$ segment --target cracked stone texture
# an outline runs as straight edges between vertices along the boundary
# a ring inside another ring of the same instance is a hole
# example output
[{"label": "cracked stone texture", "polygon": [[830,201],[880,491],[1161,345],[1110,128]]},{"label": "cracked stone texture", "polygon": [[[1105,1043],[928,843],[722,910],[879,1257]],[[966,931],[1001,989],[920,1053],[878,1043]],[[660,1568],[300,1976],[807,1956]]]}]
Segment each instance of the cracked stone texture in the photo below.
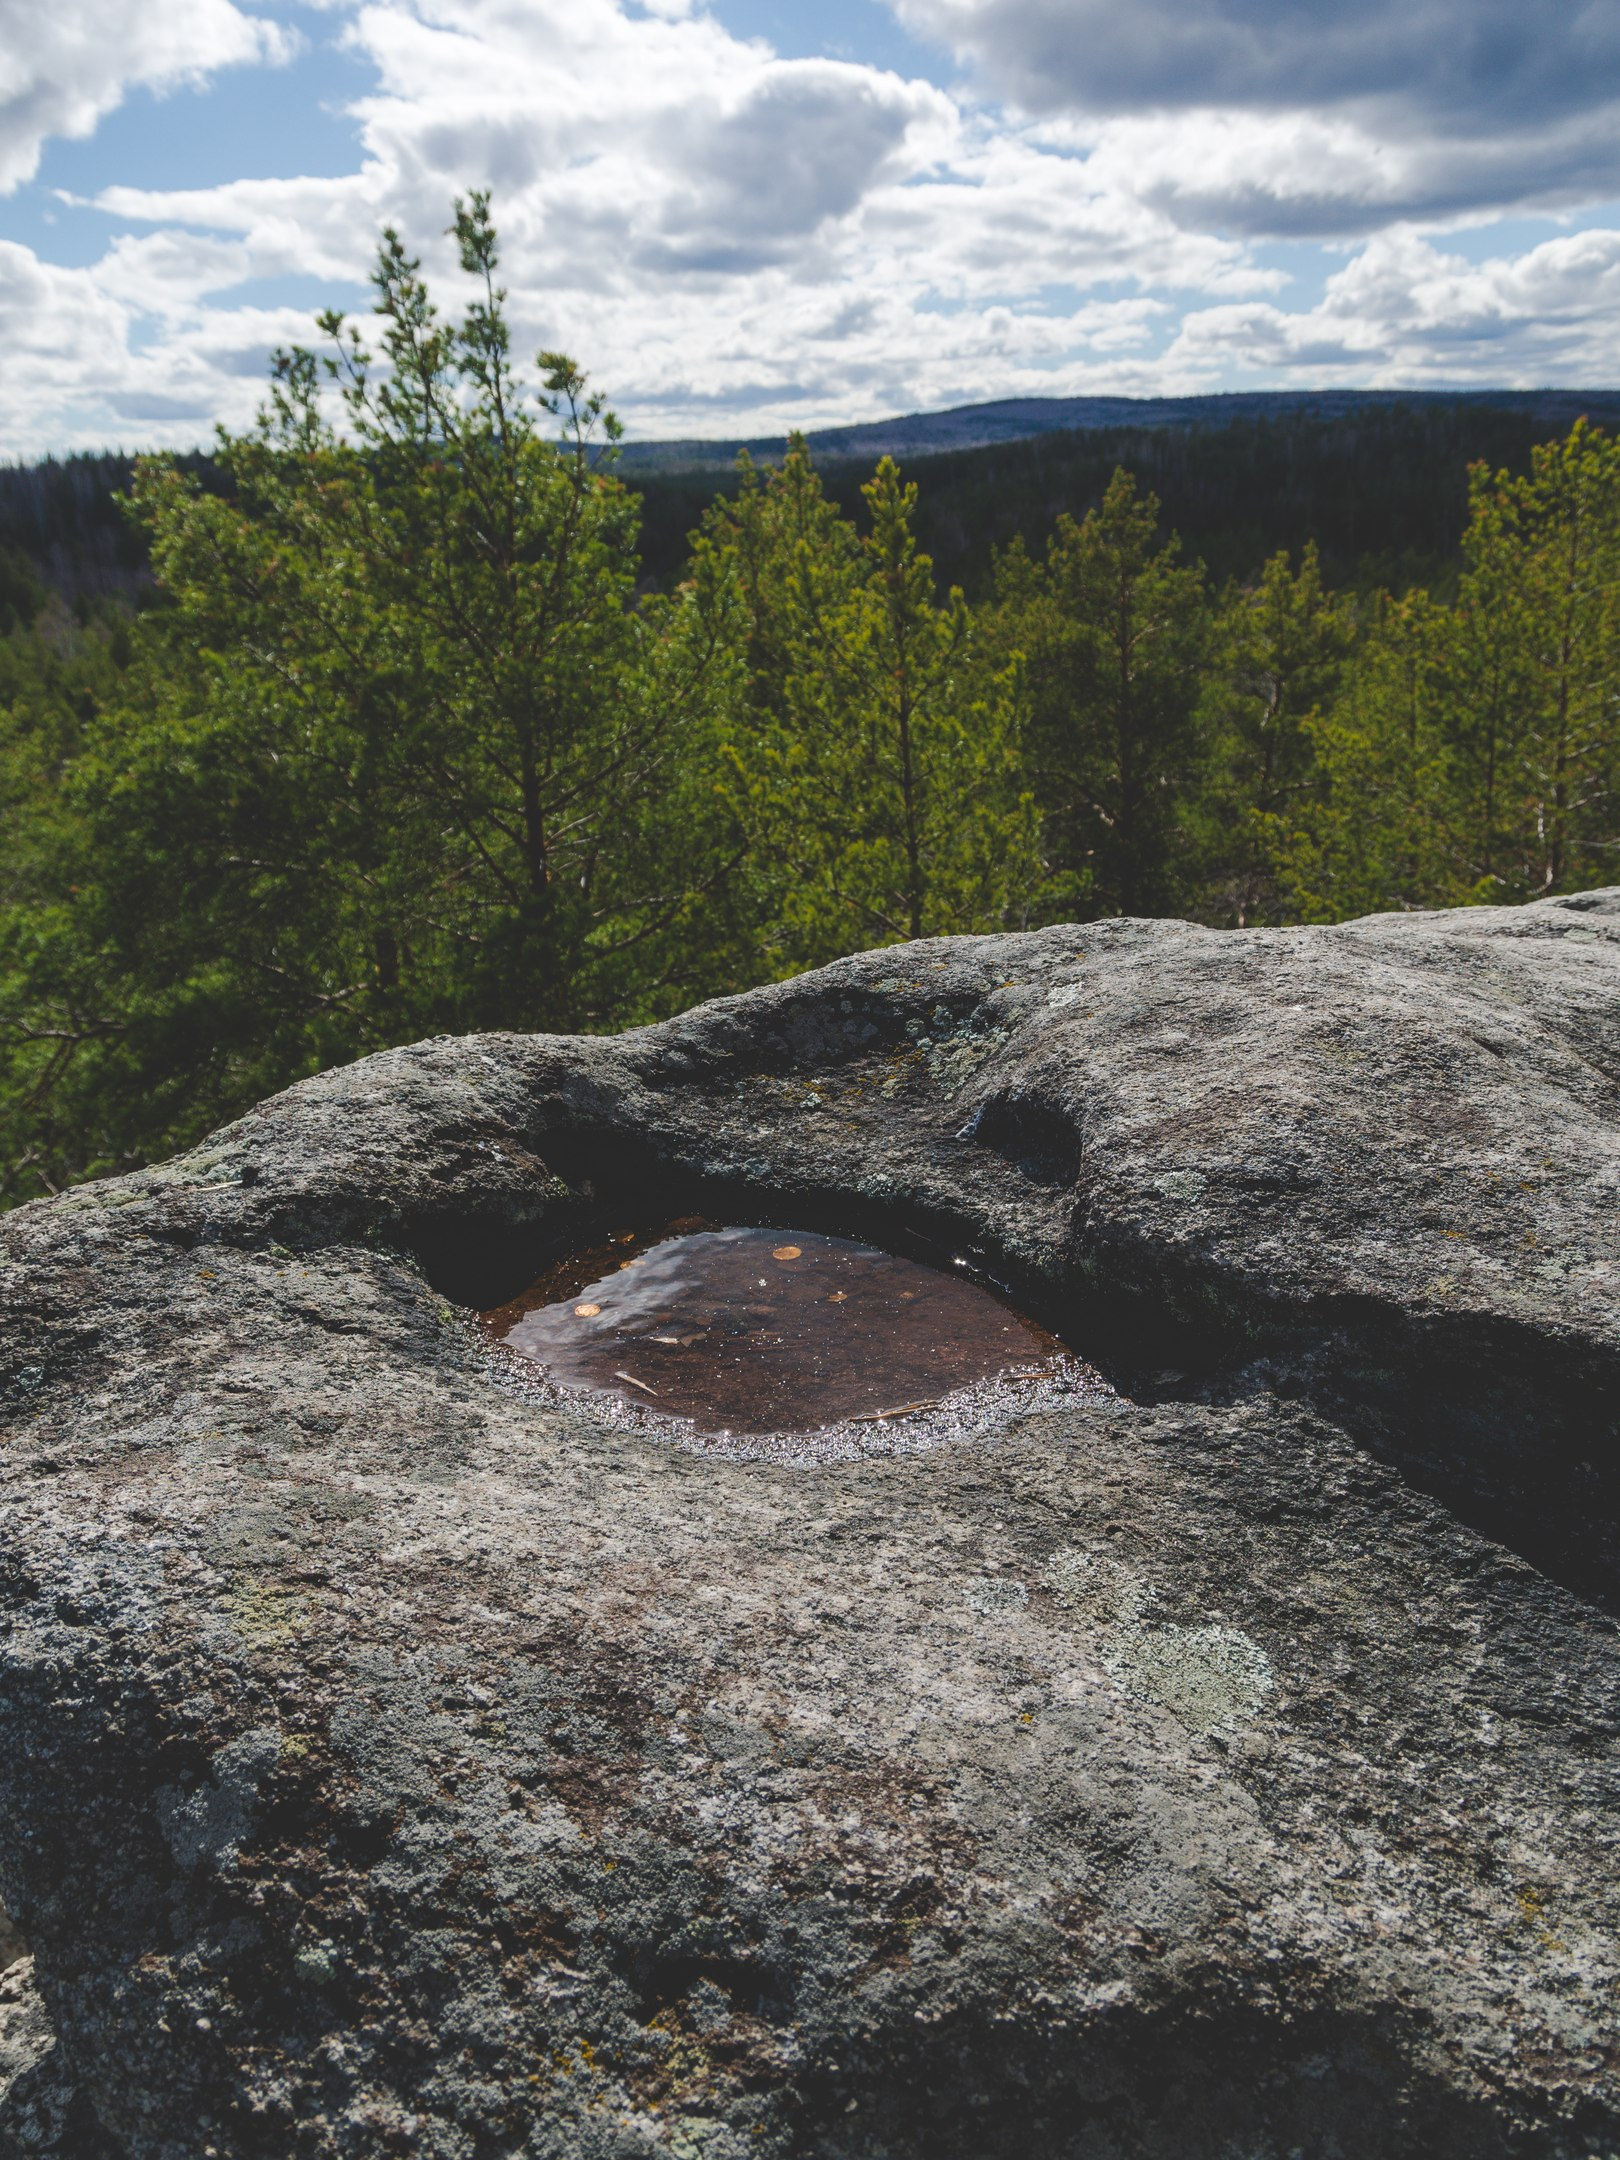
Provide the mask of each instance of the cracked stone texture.
[{"label": "cracked stone texture", "polygon": [[[42,2009],[0,2110],[0,2151],[151,2160],[233,2155],[592,2160],[1285,2160],[1610,2155],[1620,2143],[1615,1408],[1620,1366],[1620,890],[1540,904],[1251,934],[1130,921],[892,948],[614,1039],[441,1038],[301,1083],[174,1162],[31,1205],[0,1223],[0,1887],[32,1950]],[[824,1468],[718,1459],[517,1388],[466,1322],[592,1228],[692,1206],[969,1252],[1108,1371],[1121,1393],[993,1419],[968,1443]]]}]

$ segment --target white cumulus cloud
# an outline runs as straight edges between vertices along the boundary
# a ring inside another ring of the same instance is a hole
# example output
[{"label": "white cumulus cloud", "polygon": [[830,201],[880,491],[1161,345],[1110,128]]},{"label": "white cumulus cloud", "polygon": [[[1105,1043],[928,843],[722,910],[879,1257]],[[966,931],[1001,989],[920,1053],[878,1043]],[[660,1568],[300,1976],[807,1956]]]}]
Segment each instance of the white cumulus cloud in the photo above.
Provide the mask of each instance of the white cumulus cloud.
[{"label": "white cumulus cloud", "polygon": [[1440,384],[1605,386],[1613,382],[1616,327],[1620,325],[1620,231],[1597,229],[1550,240],[1516,256],[1473,262],[1409,231],[1380,235],[1331,279],[1318,306],[1291,313],[1262,301],[1192,310],[1181,325],[1171,359],[1199,371],[1223,364],[1296,379],[1412,386]]},{"label": "white cumulus cloud", "polygon": [[[1148,0],[1138,13],[1080,0],[896,0],[987,74],[958,93],[853,59],[786,58],[685,0],[330,0],[318,22],[370,71],[351,170],[155,191],[129,171],[95,198],[115,233],[98,262],[66,270],[15,244],[0,255],[0,325],[21,324],[0,402],[11,451],[114,441],[188,442],[252,416],[271,346],[310,336],[309,316],[263,299],[265,280],[315,281],[334,296],[362,289],[381,224],[395,224],[451,301],[459,281],[446,229],[452,195],[492,187],[519,349],[562,347],[582,360],[639,434],[763,433],[1011,395],[1186,392],[1248,380],[1596,382],[1613,376],[1620,307],[1610,230],[1570,231],[1478,264],[1443,237],[1501,202],[1571,208],[1600,200],[1614,152],[1606,18],[1550,0],[1540,50],[1492,0],[1375,0],[1364,20],[1322,0]],[[237,59],[275,58],[286,40],[225,0],[174,0],[172,23],[141,46],[125,0],[64,0],[81,46],[106,5],[109,49],[101,78],[47,62],[47,35],[13,38],[28,80],[54,81],[65,128],[136,80],[160,83]],[[1334,242],[1322,297],[1297,302],[1263,242],[1325,233]],[[1417,54],[1412,23],[1472,25],[1472,42],[1440,59]]]},{"label": "white cumulus cloud", "polygon": [[1423,116],[1431,124],[1474,126],[1482,118],[1513,123],[1582,111],[1620,96],[1620,15],[1598,0],[1442,0],[1168,0],[899,0],[896,11],[915,29],[947,42],[1030,110],[1098,113],[1209,107],[1288,110],[1358,105]]},{"label": "white cumulus cloud", "polygon": [[950,47],[988,90],[1032,114],[1068,124],[1122,167],[1143,163],[1144,193],[1192,225],[1285,236],[1366,232],[1410,218],[1438,220],[1510,207],[1580,205],[1620,190],[1620,7],[1598,0],[1364,0],[1131,0],[891,0],[913,29]]},{"label": "white cumulus cloud", "polygon": [[1150,287],[1204,294],[1267,292],[1277,283],[1233,241],[1187,230],[1068,148],[968,113],[932,84],[852,62],[785,58],[678,4],[636,14],[609,0],[372,0],[353,16],[346,37],[377,69],[377,88],[358,108],[365,154],[342,180],[240,181],[201,191],[106,190],[100,205],[148,232],[122,242],[95,274],[133,308],[146,290],[152,312],[183,336],[186,286],[218,318],[233,282],[303,271],[351,284],[363,279],[380,223],[395,222],[449,291],[456,281],[446,227],[450,195],[479,184],[494,188],[512,310],[524,345],[561,345],[583,357],[643,432],[833,421],[895,405],[963,401],[1012,388],[1056,392],[1131,379],[1167,305]]},{"label": "white cumulus cloud", "polygon": [[33,177],[45,142],[51,137],[83,137],[136,86],[163,92],[183,83],[200,83],[222,67],[290,58],[296,41],[286,28],[243,12],[226,0],[55,0],[0,0],[0,194]]}]

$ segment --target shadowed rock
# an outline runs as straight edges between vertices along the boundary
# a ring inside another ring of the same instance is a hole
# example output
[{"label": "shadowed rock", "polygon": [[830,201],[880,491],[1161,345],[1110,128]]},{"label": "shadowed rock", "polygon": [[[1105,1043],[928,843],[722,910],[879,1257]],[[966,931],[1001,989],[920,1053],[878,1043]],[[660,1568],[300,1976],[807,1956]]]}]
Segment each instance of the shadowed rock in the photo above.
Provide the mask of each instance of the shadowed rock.
[{"label": "shadowed rock", "polygon": [[[1240,2154],[1599,2156],[1620,2136],[1616,2059],[1616,1457],[1620,892],[1530,906],[1241,935],[1135,921],[893,948],[614,1039],[475,1037],[394,1051],[290,1089],[178,1161],[25,1208],[0,1225],[0,1355],[9,1478],[0,1549],[0,1868],[59,2038],[3,2104],[25,2151],[18,2101],[48,2068],[60,2150],[120,2155],[849,2156],[849,2160],[1236,2160]],[[625,1210],[776,1222],[967,1251],[1116,1382],[1120,1396],[999,1414],[951,1447],[814,1468],[717,1458],[518,1388],[465,1322]]]}]

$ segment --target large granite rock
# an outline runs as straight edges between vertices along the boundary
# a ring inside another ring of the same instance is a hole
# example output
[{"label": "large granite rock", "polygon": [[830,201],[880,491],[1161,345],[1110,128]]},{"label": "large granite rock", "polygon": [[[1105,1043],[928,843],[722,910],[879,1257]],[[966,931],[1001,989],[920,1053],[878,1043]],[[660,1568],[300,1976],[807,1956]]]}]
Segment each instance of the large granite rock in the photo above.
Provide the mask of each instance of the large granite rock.
[{"label": "large granite rock", "polygon": [[[420,1044],[296,1086],[176,1162],[24,1208],[0,1226],[6,1505],[0,1523],[0,1872],[52,2024],[0,2111],[0,2148],[169,2160],[211,2155],[723,2160],[1356,2160],[1610,2155],[1620,2143],[1615,1594],[1620,891],[1537,905],[1245,935],[1134,921],[890,949],[609,1041],[497,1036]],[[970,1443],[833,1465],[720,1460],[524,1394],[486,1353],[459,1308],[496,1300],[605,1217],[692,1208],[936,1239],[974,1253],[1104,1368],[1121,1392],[988,1421]]]}]

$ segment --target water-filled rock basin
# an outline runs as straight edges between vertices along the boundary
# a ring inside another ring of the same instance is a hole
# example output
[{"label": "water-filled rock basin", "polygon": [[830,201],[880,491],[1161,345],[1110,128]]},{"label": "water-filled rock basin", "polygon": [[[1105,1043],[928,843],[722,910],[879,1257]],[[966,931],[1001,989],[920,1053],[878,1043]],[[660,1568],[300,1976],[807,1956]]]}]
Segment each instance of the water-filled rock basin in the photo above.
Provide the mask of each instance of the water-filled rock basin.
[{"label": "water-filled rock basin", "polygon": [[483,1317],[505,1350],[540,1367],[562,1387],[595,1390],[654,1408],[710,1434],[799,1433],[918,1415],[977,1382],[1041,1376],[1074,1362],[1058,1339],[965,1273],[921,1263],[850,1238],[764,1227],[717,1227],[684,1222],[647,1237],[633,1233],[553,1266],[516,1299]]}]

